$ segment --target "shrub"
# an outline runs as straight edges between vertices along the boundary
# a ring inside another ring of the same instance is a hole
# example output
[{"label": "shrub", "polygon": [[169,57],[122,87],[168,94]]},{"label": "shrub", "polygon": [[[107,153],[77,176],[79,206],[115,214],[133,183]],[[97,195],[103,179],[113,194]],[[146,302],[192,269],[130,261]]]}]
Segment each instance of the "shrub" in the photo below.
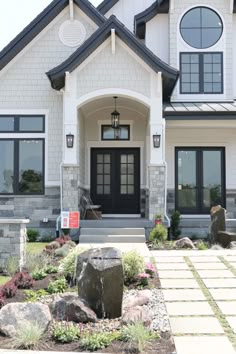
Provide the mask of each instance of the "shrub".
[{"label": "shrub", "polygon": [[68,228],[65,228],[61,229],[61,230],[64,236],[66,236],[70,234],[70,229]]},{"label": "shrub", "polygon": [[139,353],[143,353],[146,348],[149,341],[153,339],[159,338],[159,336],[153,332],[152,332],[145,327],[142,323],[138,323],[134,324],[128,325],[121,329],[120,339],[126,342],[130,342],[130,344],[134,346],[138,349]]},{"label": "shrub", "polygon": [[42,235],[40,238],[40,242],[52,242],[55,238],[55,236],[51,235]]},{"label": "shrub", "polygon": [[34,282],[33,278],[27,273],[23,272],[19,272],[14,276],[12,280],[16,287],[20,289],[29,289],[33,286]]},{"label": "shrub", "polygon": [[5,304],[5,298],[1,293],[1,289],[0,291],[0,310]]},{"label": "shrub", "polygon": [[8,275],[12,277],[16,274],[19,269],[19,259],[16,257],[9,257],[5,263],[4,268],[5,273]]},{"label": "shrub", "polygon": [[14,338],[14,347],[18,348],[27,349],[33,349],[37,347],[41,339],[43,334],[43,330],[40,325],[36,322],[34,323],[24,322],[24,325],[18,327]]},{"label": "shrub", "polygon": [[66,277],[73,279],[75,278],[76,264],[76,260],[78,255],[89,249],[85,247],[77,247],[77,248],[70,250],[70,251],[67,256],[60,261],[60,265],[59,269],[62,270]]},{"label": "shrub", "polygon": [[78,340],[80,336],[80,330],[72,323],[65,323],[55,322],[53,326],[52,336],[57,342],[66,343],[70,343],[70,342]]},{"label": "shrub", "polygon": [[1,293],[2,297],[9,298],[11,298],[15,296],[17,291],[17,287],[12,280],[8,282],[1,288]]},{"label": "shrub", "polygon": [[62,246],[67,242],[72,240],[71,239],[69,235],[63,235],[65,236],[61,236],[55,239],[55,241],[59,243],[61,247]]},{"label": "shrub", "polygon": [[43,253],[39,254],[36,254],[28,252],[26,254],[26,262],[25,266],[30,274],[31,274],[37,269],[41,269],[48,265],[50,262],[51,261],[49,256]]},{"label": "shrub", "polygon": [[207,243],[201,240],[199,241],[198,241],[196,245],[198,250],[207,250],[209,248]]},{"label": "shrub", "polygon": [[54,281],[50,282],[48,286],[48,293],[52,294],[55,293],[62,293],[66,290],[67,286],[66,279],[63,277],[59,279]]},{"label": "shrub", "polygon": [[167,240],[167,234],[168,236],[167,230],[165,226],[161,224],[159,224],[155,226],[156,227],[152,229],[149,236],[149,240],[155,244],[161,243]]},{"label": "shrub", "polygon": [[47,246],[46,244],[45,249],[50,250],[55,250],[61,247],[61,244],[60,243],[56,241],[54,241],[50,242]]},{"label": "shrub", "polygon": [[140,282],[141,285],[144,286],[148,285],[148,281],[150,277],[150,275],[146,273],[140,273],[138,276],[138,278]]},{"label": "shrub", "polygon": [[32,278],[37,281],[38,280],[44,279],[47,275],[47,274],[44,269],[44,268],[42,269],[35,269],[32,274]]},{"label": "shrub", "polygon": [[76,247],[76,243],[74,241],[70,240],[65,243],[70,246],[72,248]]},{"label": "shrub", "polygon": [[37,238],[39,235],[39,234],[38,230],[32,229],[27,229],[27,238],[28,242],[36,242]]},{"label": "shrub", "polygon": [[171,232],[174,239],[177,239],[181,234],[181,230],[179,229],[180,221],[180,212],[176,210],[175,210],[172,215],[171,218]]},{"label": "shrub", "polygon": [[55,256],[58,257],[63,257],[63,258],[67,256],[69,253],[71,249],[70,245],[64,244],[62,247],[56,250],[55,251]]},{"label": "shrub", "polygon": [[51,265],[53,264],[48,264],[44,269],[44,271],[48,274],[53,274],[58,272],[58,267]]},{"label": "shrub", "polygon": [[144,263],[144,259],[138,252],[134,251],[130,251],[125,253],[124,253],[122,257],[123,266],[125,281],[127,282],[131,282],[136,280],[139,274],[143,272],[145,268]]},{"label": "shrub", "polygon": [[46,290],[42,289],[41,289],[37,291],[29,290],[25,290],[26,298],[26,302],[35,302],[39,301],[41,297],[48,295],[48,292]]},{"label": "shrub", "polygon": [[156,270],[153,264],[151,263],[146,263],[145,266],[145,272],[151,276],[151,278],[153,278],[156,272]]},{"label": "shrub", "polygon": [[81,345],[85,350],[94,351],[98,350],[99,349],[103,349],[109,346],[113,341],[118,339],[119,338],[119,334],[117,332],[111,333],[95,333],[97,332],[94,333],[85,335],[81,340]]}]

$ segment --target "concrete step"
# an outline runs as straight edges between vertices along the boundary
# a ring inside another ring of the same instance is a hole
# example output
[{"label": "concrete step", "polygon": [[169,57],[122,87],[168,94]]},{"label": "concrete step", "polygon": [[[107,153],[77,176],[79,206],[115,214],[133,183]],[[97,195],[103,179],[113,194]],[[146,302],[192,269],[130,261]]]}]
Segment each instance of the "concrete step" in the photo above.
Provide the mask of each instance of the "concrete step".
[{"label": "concrete step", "polygon": [[83,235],[97,235],[95,236],[102,235],[145,235],[145,231],[144,228],[96,228],[81,228],[81,230],[80,234]]},{"label": "concrete step", "polygon": [[80,236],[79,240],[80,244],[87,243],[96,243],[94,244],[101,243],[124,243],[122,244],[129,243],[145,243],[145,235],[96,235],[92,234],[94,235],[80,235]]},{"label": "concrete step", "polygon": [[81,220],[80,225],[82,229],[85,228],[97,228],[95,229],[102,228],[121,228],[122,225],[122,228],[152,228],[154,224],[153,221],[147,220],[149,219],[139,218],[110,218],[112,219],[107,218],[106,219],[96,220]]}]

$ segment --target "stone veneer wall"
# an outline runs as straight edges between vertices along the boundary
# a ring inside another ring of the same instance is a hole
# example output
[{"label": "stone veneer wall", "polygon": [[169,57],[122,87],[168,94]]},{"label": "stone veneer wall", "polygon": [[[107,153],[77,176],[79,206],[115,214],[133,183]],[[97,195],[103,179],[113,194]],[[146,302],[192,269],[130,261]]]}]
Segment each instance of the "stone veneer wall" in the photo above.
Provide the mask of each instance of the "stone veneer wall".
[{"label": "stone veneer wall", "polygon": [[30,220],[24,219],[0,219],[0,268],[4,267],[6,260],[10,257],[16,257],[19,259],[20,269],[24,265],[26,249],[26,226]]},{"label": "stone veneer wall", "polygon": [[62,179],[63,187],[62,196],[62,200],[63,210],[66,211],[77,211],[79,206],[79,190],[78,186],[79,172],[79,166],[77,165],[64,165],[63,168]]},{"label": "stone veneer wall", "polygon": [[149,202],[149,209],[148,211],[149,215],[149,219],[152,220],[156,214],[162,214],[162,216],[164,212],[165,188],[165,167],[163,166],[149,166],[149,194],[148,198]]}]

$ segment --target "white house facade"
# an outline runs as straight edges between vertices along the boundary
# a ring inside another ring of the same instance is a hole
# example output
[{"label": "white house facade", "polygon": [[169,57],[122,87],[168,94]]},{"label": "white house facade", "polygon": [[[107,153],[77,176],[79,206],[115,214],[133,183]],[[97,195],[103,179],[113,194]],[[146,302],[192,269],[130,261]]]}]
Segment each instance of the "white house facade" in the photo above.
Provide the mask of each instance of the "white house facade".
[{"label": "white house facade", "polygon": [[[226,208],[231,219],[236,217],[236,69],[236,3],[232,0],[161,0],[105,0],[96,8],[87,0],[53,0],[49,6],[6,47],[0,52],[0,217],[31,217],[31,227],[53,227],[61,211],[81,209],[81,196],[89,195],[94,204],[100,205],[103,215],[132,216],[153,220],[155,214],[162,214],[167,221],[175,208],[188,218],[198,215],[209,215],[210,207],[219,203]],[[118,113],[115,118],[119,119],[118,126],[110,117],[115,108]]]}]

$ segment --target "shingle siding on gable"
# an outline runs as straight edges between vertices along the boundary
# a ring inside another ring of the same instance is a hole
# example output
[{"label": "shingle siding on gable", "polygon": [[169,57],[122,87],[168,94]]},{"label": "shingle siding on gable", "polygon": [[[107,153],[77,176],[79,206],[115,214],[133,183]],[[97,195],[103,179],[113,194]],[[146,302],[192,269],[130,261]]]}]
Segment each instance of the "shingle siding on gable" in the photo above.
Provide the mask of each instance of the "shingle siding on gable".
[{"label": "shingle siding on gable", "polygon": [[[62,95],[52,89],[45,73],[49,70],[63,61],[77,49],[64,46],[60,41],[58,35],[59,26],[66,20],[70,18],[68,8],[55,20],[55,24],[37,40],[31,44],[24,54],[20,54],[15,63],[10,63],[0,78],[0,109],[36,109],[49,110],[48,129],[49,133],[48,150],[48,181],[59,181],[60,172],[59,169],[62,157],[62,133],[63,123],[62,125],[63,114]],[[94,30],[90,23],[85,20],[84,16],[79,15],[76,10],[75,17],[85,25],[87,34],[86,39],[90,36]]]},{"label": "shingle siding on gable", "polygon": [[108,44],[99,54],[78,73],[77,78],[77,97],[83,96],[87,93],[100,89],[111,88],[122,88],[135,91],[144,95],[150,98],[150,73],[147,71],[117,42],[116,47],[116,54],[112,56],[111,51],[110,38]]}]

